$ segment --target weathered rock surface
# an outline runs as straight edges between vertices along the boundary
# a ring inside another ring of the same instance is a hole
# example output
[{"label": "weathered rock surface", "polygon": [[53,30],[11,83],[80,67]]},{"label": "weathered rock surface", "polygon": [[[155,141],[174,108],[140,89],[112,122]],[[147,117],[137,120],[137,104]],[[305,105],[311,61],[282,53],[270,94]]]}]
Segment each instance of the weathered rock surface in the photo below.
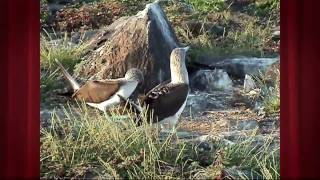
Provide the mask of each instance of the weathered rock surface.
[{"label": "weathered rock surface", "polygon": [[190,115],[190,113],[195,116],[196,116],[200,115],[206,111],[213,110],[221,110],[227,108],[230,103],[229,101],[231,100],[233,92],[225,91],[217,91],[213,94],[210,94],[196,91],[196,92],[189,94],[185,108],[182,115],[186,117]]},{"label": "weathered rock surface", "polygon": [[279,61],[279,59],[277,58],[251,58],[244,57],[240,58],[228,59],[221,61],[217,62],[210,65],[211,68],[217,68],[226,70],[229,75],[238,78],[244,78],[246,74],[254,74],[260,71],[263,71],[273,64]]},{"label": "weathered rock surface", "polygon": [[191,89],[192,89],[213,93],[218,90],[221,90],[228,91],[232,90],[233,82],[225,71],[221,69],[215,69],[213,70],[200,70],[196,72],[194,76],[191,77]]},{"label": "weathered rock surface", "polygon": [[266,81],[266,85],[271,86],[275,86],[275,83],[277,83],[277,81],[280,81],[280,65],[279,61],[275,63],[268,67],[265,71],[264,78],[265,83]]},{"label": "weathered rock surface", "polygon": [[90,48],[92,52],[88,54],[85,60],[76,67],[75,75],[86,79],[89,78],[99,79],[123,77],[126,71],[131,68],[136,67],[143,71],[146,80],[140,88],[146,91],[149,90],[161,82],[170,78],[170,63],[169,59],[171,51],[178,46],[178,41],[176,36],[164,13],[158,3],[147,4],[145,9],[134,16],[128,17],[122,17],[106,28],[100,33],[96,35],[90,43]]},{"label": "weathered rock surface", "polygon": [[251,76],[246,74],[245,76],[243,88],[244,88],[244,92],[247,93],[256,88],[256,85],[252,77]]},{"label": "weathered rock surface", "polygon": [[230,130],[240,130],[238,131],[245,130],[252,130],[256,128],[258,128],[258,122],[255,120],[246,120],[242,121],[231,121],[229,124]]},{"label": "weathered rock surface", "polygon": [[245,75],[248,74],[254,74],[260,71],[264,71],[270,67],[276,64],[279,64],[279,60],[280,61],[278,57],[272,58],[266,58],[248,57],[240,56],[233,58],[226,59],[219,57],[215,57],[215,55],[210,53],[205,53],[198,55],[194,60],[193,58],[192,64],[189,65],[189,71],[191,72],[195,72],[201,69],[224,69],[228,74],[228,75],[234,79],[244,79]]},{"label": "weathered rock surface", "polygon": [[272,34],[272,39],[276,41],[279,41],[280,39],[280,26],[279,26],[275,28],[274,27],[274,32]]},{"label": "weathered rock surface", "polygon": [[71,36],[70,41],[73,43],[78,44],[80,42],[87,41],[91,39],[98,33],[100,32],[97,30],[90,30],[92,31],[76,32],[71,33]]},{"label": "weathered rock surface", "polygon": [[62,109],[58,109],[52,110],[41,108],[40,113],[40,123],[42,127],[49,127],[51,125],[51,121],[53,116],[57,116],[62,118],[66,116],[65,115]]}]

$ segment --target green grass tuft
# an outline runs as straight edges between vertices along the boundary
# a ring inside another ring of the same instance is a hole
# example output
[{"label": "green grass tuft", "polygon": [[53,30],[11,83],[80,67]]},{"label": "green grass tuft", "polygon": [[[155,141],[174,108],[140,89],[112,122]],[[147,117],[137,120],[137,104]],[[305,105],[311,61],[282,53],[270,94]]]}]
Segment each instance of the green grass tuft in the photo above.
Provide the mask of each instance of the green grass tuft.
[{"label": "green grass tuft", "polygon": [[231,146],[224,151],[224,164],[230,167],[239,167],[243,170],[249,170],[250,173],[247,174],[243,173],[243,176],[247,176],[246,178],[252,179],[256,176],[264,177],[262,178],[266,179],[280,179],[279,173],[280,169],[279,160],[279,156],[280,150],[279,146],[274,146],[272,143],[274,139],[270,137],[261,144],[255,141],[254,137],[256,137],[255,131],[254,133],[244,140],[236,144]]},{"label": "green grass tuft", "polygon": [[272,79],[269,78],[266,73],[259,73],[258,75],[254,76],[255,82],[256,80],[257,85],[261,90],[260,96],[261,96],[263,106],[265,111],[269,114],[280,112],[280,70],[276,68],[273,68],[272,70],[274,74],[271,78],[274,78]]},{"label": "green grass tuft", "polygon": [[186,2],[192,5],[193,9],[194,9],[200,13],[203,14],[215,12],[220,11],[226,8],[225,0],[187,0]]},{"label": "green grass tuft", "polygon": [[47,34],[43,34],[41,35],[40,44],[40,58],[41,68],[45,69],[49,69],[51,70],[56,68],[57,66],[55,62],[54,63],[54,59],[58,59],[60,62],[68,68],[71,68],[81,60],[81,58],[85,51],[86,45],[82,43],[78,44],[71,44],[68,37],[66,32],[65,35],[63,39],[58,39],[54,41],[52,37],[49,37],[51,36]]}]

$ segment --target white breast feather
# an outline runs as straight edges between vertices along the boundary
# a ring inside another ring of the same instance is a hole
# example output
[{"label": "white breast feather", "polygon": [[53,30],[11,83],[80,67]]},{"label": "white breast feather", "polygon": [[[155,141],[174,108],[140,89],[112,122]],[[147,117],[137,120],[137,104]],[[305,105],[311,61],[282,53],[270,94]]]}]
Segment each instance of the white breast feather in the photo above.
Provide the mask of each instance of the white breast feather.
[{"label": "white breast feather", "polygon": [[112,96],[107,100],[103,102],[99,103],[86,103],[90,106],[97,108],[102,111],[105,111],[108,107],[116,105],[120,103],[121,101],[121,99],[116,95],[118,94],[126,98],[130,98],[128,97],[132,94],[136,87],[138,83],[139,82],[133,81],[129,81],[125,83],[126,84],[121,86],[116,94]]},{"label": "white breast feather", "polygon": [[[162,120],[157,124],[161,125],[167,125],[171,128],[176,125],[180,116],[186,105],[187,99],[187,97],[183,104],[177,112],[172,116],[170,116]],[[188,93],[187,96],[188,98]]]}]

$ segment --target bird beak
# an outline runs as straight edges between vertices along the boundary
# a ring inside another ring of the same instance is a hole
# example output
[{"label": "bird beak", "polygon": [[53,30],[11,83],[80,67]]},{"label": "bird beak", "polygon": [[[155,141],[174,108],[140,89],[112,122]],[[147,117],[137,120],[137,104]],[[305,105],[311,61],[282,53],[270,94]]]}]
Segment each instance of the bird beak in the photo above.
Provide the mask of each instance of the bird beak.
[{"label": "bird beak", "polygon": [[186,50],[184,51],[187,52],[190,48],[190,46],[188,46],[182,49]]}]

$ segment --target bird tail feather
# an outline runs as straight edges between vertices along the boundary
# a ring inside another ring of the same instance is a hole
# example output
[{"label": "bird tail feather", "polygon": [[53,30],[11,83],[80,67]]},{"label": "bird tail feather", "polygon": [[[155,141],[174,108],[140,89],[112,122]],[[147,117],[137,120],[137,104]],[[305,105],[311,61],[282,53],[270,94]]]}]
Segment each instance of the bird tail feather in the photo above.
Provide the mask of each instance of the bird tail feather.
[{"label": "bird tail feather", "polygon": [[56,59],[55,60],[56,62],[62,71],[62,72],[64,76],[68,81],[72,87],[74,91],[78,90],[80,87],[80,86],[76,81],[67,71],[60,62]]}]

